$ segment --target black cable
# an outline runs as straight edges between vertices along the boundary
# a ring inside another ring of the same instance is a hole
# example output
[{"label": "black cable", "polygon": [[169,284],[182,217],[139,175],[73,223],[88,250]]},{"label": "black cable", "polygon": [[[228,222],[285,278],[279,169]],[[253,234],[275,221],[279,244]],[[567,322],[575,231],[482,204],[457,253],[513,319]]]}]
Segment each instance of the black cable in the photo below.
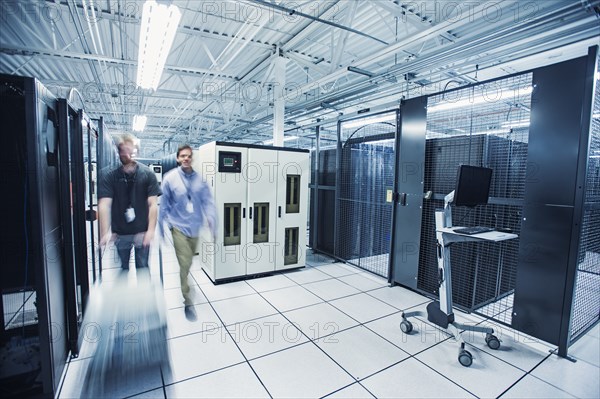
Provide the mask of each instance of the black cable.
[{"label": "black cable", "polygon": [[473,208],[468,208],[468,211],[466,212],[465,213],[457,223],[458,226],[461,226],[462,221],[464,220],[467,215],[469,215]]}]

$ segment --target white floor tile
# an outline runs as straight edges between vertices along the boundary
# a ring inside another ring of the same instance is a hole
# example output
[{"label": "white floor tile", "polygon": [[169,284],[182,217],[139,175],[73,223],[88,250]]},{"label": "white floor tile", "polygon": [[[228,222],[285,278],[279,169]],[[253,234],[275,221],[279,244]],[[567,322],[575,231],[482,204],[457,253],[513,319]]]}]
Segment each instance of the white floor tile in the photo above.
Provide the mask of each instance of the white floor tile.
[{"label": "white floor tile", "polygon": [[255,319],[278,313],[277,309],[272,306],[258,294],[254,294],[241,297],[237,297],[218,301],[212,302],[214,309],[218,314],[225,325],[229,325]]},{"label": "white floor tile", "polygon": [[406,310],[415,306],[430,302],[430,299],[407,289],[397,286],[392,287],[385,287],[367,292],[368,294],[400,310]]},{"label": "white floor tile", "polygon": [[530,375],[527,375],[500,397],[504,399],[509,398],[519,399],[526,398],[538,398],[542,399],[549,398],[573,398],[575,397],[557,388],[556,387]]},{"label": "white floor tile", "polygon": [[331,301],[330,303],[337,308],[351,317],[363,323],[397,312],[397,309],[383,302],[364,293],[363,293]]},{"label": "white floor tile", "polygon": [[191,335],[175,338],[168,341],[170,350],[171,362],[171,375],[166,377],[166,384],[177,382],[239,363],[244,362],[244,358],[232,340],[228,333],[224,328],[213,330]]},{"label": "white floor tile", "polygon": [[215,301],[248,295],[257,293],[244,281],[239,281],[217,285],[211,284],[204,284],[200,286],[203,293],[209,301]]},{"label": "white floor tile", "polygon": [[585,335],[572,345],[568,350],[568,355],[573,357],[578,360],[587,362],[597,367],[600,367],[600,338],[596,337],[592,335]]},{"label": "white floor tile", "polygon": [[262,381],[273,398],[318,398],[348,385],[354,380],[312,343],[306,343],[263,357],[253,360],[250,363]]},{"label": "white floor tile", "polygon": [[294,281],[286,277],[285,274],[276,274],[278,275],[269,276],[265,277],[246,280],[247,283],[258,292],[270,291],[283,288],[294,286],[297,284]]},{"label": "white floor tile", "polygon": [[318,270],[317,268],[308,268],[295,271],[290,271],[284,275],[299,284],[303,284],[318,281],[332,278],[331,276]]},{"label": "white floor tile", "polygon": [[294,324],[286,319],[281,315],[278,314],[246,322],[232,325],[227,327],[234,341],[236,342],[247,359],[253,359],[262,356],[309,341],[298,329]]},{"label": "white floor tile", "polygon": [[284,316],[292,322],[310,339],[317,339],[357,325],[359,323],[327,303],[321,303],[315,305],[294,310],[284,313]]},{"label": "white floor tile", "polygon": [[337,279],[329,279],[316,282],[304,284],[302,287],[307,289],[320,298],[327,301],[359,293],[359,290]]},{"label": "white floor tile", "polygon": [[360,382],[378,398],[472,398],[474,396],[435,371],[429,368],[413,358],[410,358],[402,362]]},{"label": "white floor tile", "polygon": [[374,331],[391,342],[398,346],[403,350],[411,354],[415,354],[443,341],[449,339],[449,335],[444,333],[440,330],[429,324],[417,319],[410,320],[413,325],[413,331],[409,334],[404,334],[400,328],[400,323],[402,320],[401,314],[397,313],[365,324],[366,327]]},{"label": "white floor tile", "polygon": [[525,371],[530,371],[549,355],[549,351],[555,348],[550,345],[533,338],[520,333],[507,327],[491,321],[487,321],[480,324],[481,326],[493,328],[495,336],[501,340],[501,347],[495,350],[488,347],[485,341],[486,333],[481,333],[466,331],[461,334],[465,341],[488,353],[501,359],[508,363]]},{"label": "white floor tile", "polygon": [[281,312],[282,312],[307,306],[322,302],[322,300],[301,286],[296,285],[294,286],[280,289],[261,293],[261,294],[267,301]]},{"label": "white floor tile", "polygon": [[222,324],[216,314],[208,303],[193,306],[198,319],[194,321],[187,320],[185,316],[184,307],[167,310],[167,325],[168,329],[167,334],[168,338],[172,338],[200,332],[201,331],[211,330],[222,327]]},{"label": "white floor tile", "polygon": [[[173,288],[164,290],[164,296],[167,309],[171,309],[185,306],[184,305],[184,300],[181,291],[180,287]],[[196,287],[191,287],[192,297],[193,303],[198,304],[207,303],[208,301],[201,291]]]},{"label": "white floor tile", "polygon": [[315,341],[316,344],[328,354],[343,368],[353,376],[357,380],[362,379],[408,357],[408,354],[361,325],[353,328],[337,333]]},{"label": "white floor tile", "polygon": [[[165,274],[163,274],[163,286],[164,290],[169,289],[181,287],[180,277],[179,276],[179,272]],[[189,281],[188,279],[190,285],[195,285],[194,281],[188,277]]]},{"label": "white floor tile", "polygon": [[375,279],[365,276],[365,273],[359,273],[347,276],[341,277],[340,276],[339,280],[356,288],[362,291],[369,291],[377,289],[386,286],[388,282],[382,281],[376,281]]},{"label": "white floor tile", "polygon": [[367,390],[358,383],[355,383],[351,385],[332,394],[325,397],[325,398],[330,399],[371,399],[376,398],[367,391]]},{"label": "white floor tile", "polygon": [[[197,321],[191,322],[185,318],[179,284],[178,265],[171,247],[163,249],[164,295],[167,311],[171,373],[165,371],[166,388],[162,383],[158,367],[139,371],[135,379],[124,376],[116,383],[109,384],[102,396],[111,397],[164,398],[165,389],[168,397],[275,398],[320,397],[343,398],[387,398],[416,397],[435,398],[498,397],[514,398],[529,397],[599,397],[600,324],[569,348],[569,355],[577,359],[575,363],[548,353],[555,347],[474,314],[454,311],[458,323],[491,325],[502,342],[499,350],[488,349],[482,333],[463,332],[461,336],[468,342],[467,348],[474,356],[473,365],[467,369],[458,363],[458,344],[444,331],[428,322],[425,314],[410,318],[415,330],[409,335],[402,333],[400,311],[425,310],[429,298],[398,286],[387,287],[387,280],[310,251],[307,255],[307,268],[266,277],[215,286],[201,269],[195,257],[190,278],[191,285],[196,292]],[[79,358],[69,363],[60,398],[80,397],[87,368],[95,349],[92,340],[84,339]],[[114,285],[118,268],[109,268],[111,262],[106,262],[103,286]],[[153,281],[158,281],[158,253],[155,248],[151,255],[151,270]],[[213,308],[226,323],[232,323],[227,328],[223,327]],[[137,276],[134,269],[127,276],[134,282]]]},{"label": "white floor tile", "polygon": [[570,394],[579,398],[600,398],[600,369],[596,366],[584,361],[571,362],[570,360],[553,355],[547,359],[530,374],[569,393]]},{"label": "white floor tile", "polygon": [[167,397],[172,398],[269,398],[269,395],[246,362],[238,365],[233,366],[194,378],[170,385],[166,387]]},{"label": "white floor tile", "polygon": [[473,364],[469,367],[462,366],[458,360],[458,343],[453,340],[447,340],[416,355],[416,358],[456,383],[460,386],[479,397],[496,397],[502,393],[526,373],[470,345],[466,348],[473,356]]},{"label": "white floor tile", "polygon": [[325,273],[333,277],[340,277],[355,274],[360,270],[354,267],[338,263],[328,264],[315,267],[320,271]]},{"label": "white floor tile", "polygon": [[197,284],[201,285],[208,284],[213,284],[209,277],[206,274],[201,268],[197,269],[192,269],[190,272]]}]

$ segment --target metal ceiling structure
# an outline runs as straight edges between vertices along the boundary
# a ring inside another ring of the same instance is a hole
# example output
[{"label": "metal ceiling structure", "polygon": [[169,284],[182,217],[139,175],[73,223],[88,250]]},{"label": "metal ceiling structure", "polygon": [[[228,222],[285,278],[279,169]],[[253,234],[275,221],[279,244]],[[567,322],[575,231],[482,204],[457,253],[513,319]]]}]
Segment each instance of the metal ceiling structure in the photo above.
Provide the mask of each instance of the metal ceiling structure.
[{"label": "metal ceiling structure", "polygon": [[284,136],[297,138],[284,144],[308,148],[314,145],[315,125],[320,124],[323,139],[335,139],[336,121],[363,113],[395,108],[402,98],[414,97],[521,71],[586,54],[588,46],[600,43],[600,0],[476,1],[404,1],[394,0],[283,1],[275,0],[221,1],[173,0],[183,14],[158,88],[154,91],[140,89],[135,86],[142,1],[120,0],[59,0],[51,1],[4,1],[0,3],[0,73],[35,76],[59,97],[67,98],[93,118],[103,117],[109,132],[117,134],[130,131],[135,114],[148,115],[148,126],[140,135],[143,157],[159,157],[174,150],[179,143],[188,142],[195,146],[215,139],[259,144],[273,138],[273,101],[282,97],[285,103]]}]

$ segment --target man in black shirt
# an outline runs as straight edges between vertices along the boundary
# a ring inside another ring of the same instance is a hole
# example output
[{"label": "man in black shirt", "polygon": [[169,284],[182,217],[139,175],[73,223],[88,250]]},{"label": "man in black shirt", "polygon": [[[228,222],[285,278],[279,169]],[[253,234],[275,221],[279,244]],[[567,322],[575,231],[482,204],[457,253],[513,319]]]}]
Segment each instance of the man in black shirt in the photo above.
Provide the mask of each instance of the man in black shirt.
[{"label": "man in black shirt", "polygon": [[154,237],[158,211],[157,198],[161,193],[155,174],[146,166],[135,161],[136,148],[135,139],[132,135],[123,135],[118,144],[119,157],[122,165],[106,173],[101,179],[98,186],[98,199],[100,242],[101,249],[109,242],[114,240],[123,271],[128,270],[131,248],[135,246],[135,263],[137,269],[148,268],[149,247]]}]

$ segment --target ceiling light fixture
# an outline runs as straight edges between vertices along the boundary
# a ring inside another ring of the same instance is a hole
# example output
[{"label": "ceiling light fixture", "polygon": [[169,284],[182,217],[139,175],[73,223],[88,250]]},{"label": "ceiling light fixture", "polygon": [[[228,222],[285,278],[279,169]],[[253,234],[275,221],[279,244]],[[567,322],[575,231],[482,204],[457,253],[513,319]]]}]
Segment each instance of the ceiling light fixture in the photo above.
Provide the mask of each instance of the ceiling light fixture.
[{"label": "ceiling light fixture", "polygon": [[383,115],[380,115],[372,117],[363,118],[346,122],[342,122],[342,128],[350,128],[361,127],[367,125],[383,122],[392,121],[396,122],[396,112]]},{"label": "ceiling light fixture", "polygon": [[134,131],[141,132],[144,130],[147,120],[147,116],[143,115],[135,115],[133,121],[132,130]]},{"label": "ceiling light fixture", "polygon": [[143,4],[143,9],[139,39],[137,81],[137,86],[146,89],[156,90],[158,86],[166,61],[169,52],[173,43],[174,37],[181,17],[181,13],[176,5],[172,5],[166,6],[157,4],[155,0],[148,0]]},{"label": "ceiling light fixture", "polygon": [[506,101],[513,100],[511,101],[522,99],[522,96],[531,94],[533,90],[532,85],[525,88],[520,88],[513,90],[508,90],[506,91],[502,90],[490,93],[487,95],[481,95],[460,100],[454,101],[444,101],[427,107],[428,112],[435,112],[485,103],[493,103],[497,101]]},{"label": "ceiling light fixture", "polygon": [[374,74],[376,73],[359,68],[351,66],[348,66],[347,69],[348,71],[363,75],[367,76],[370,78],[371,78],[376,75]]}]

